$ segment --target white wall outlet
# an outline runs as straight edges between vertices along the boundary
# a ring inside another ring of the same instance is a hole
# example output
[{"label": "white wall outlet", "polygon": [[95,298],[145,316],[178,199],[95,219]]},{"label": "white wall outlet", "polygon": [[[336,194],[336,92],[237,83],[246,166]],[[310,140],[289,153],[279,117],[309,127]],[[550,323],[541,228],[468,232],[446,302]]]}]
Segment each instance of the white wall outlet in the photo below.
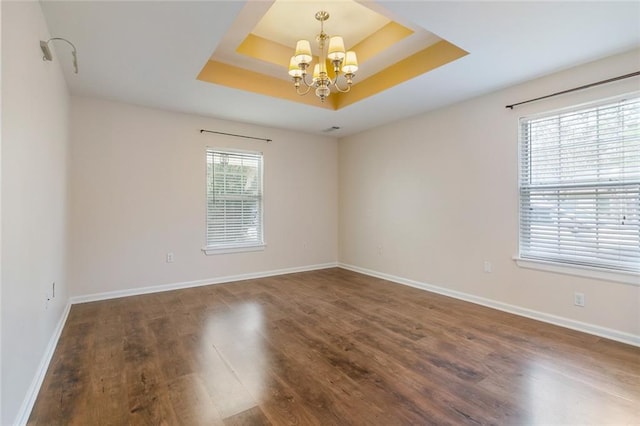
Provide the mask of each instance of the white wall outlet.
[{"label": "white wall outlet", "polygon": [[166,256],[166,261],[167,263],[171,263],[174,262],[174,253],[172,252],[168,252]]},{"label": "white wall outlet", "polygon": [[492,266],[491,262],[487,261],[484,261],[484,272],[487,273],[491,273],[492,271]]},{"label": "white wall outlet", "polygon": [[574,304],[575,306],[584,307],[585,305],[585,297],[584,293],[575,292],[574,295]]}]

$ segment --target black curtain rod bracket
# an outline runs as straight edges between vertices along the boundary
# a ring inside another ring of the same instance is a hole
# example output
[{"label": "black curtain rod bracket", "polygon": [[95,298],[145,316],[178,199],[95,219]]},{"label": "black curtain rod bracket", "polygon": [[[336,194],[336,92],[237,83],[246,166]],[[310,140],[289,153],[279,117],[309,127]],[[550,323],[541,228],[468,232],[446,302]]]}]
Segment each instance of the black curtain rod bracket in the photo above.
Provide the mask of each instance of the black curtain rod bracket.
[{"label": "black curtain rod bracket", "polygon": [[236,137],[248,139],[264,141],[268,143],[273,141],[271,140],[273,139],[264,138],[235,134],[216,131],[213,131],[204,129],[200,129],[200,133],[210,133],[223,135]]},{"label": "black curtain rod bracket", "polygon": [[604,80],[593,83],[570,89],[554,93],[540,97],[504,106],[507,108],[513,110],[517,106],[557,96],[585,89],[612,82],[640,75],[640,71],[636,71],[628,74]]}]

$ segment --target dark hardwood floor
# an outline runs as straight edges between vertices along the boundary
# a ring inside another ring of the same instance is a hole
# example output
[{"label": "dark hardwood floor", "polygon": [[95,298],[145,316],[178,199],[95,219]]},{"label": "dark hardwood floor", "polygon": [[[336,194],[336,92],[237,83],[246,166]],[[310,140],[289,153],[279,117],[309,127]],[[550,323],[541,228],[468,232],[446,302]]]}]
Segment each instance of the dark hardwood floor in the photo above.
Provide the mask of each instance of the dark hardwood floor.
[{"label": "dark hardwood floor", "polygon": [[76,305],[73,306],[28,424],[65,425],[270,425],[303,425],[500,424],[640,424],[640,349],[344,270],[324,270]]}]

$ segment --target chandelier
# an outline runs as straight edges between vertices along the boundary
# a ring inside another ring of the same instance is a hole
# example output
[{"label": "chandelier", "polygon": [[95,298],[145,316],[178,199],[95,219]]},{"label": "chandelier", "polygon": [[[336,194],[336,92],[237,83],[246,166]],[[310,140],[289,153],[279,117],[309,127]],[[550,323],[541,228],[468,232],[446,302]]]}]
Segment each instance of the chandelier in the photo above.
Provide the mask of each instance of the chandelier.
[{"label": "chandelier", "polygon": [[[312,62],[312,58],[310,42],[306,40],[298,40],[294,54],[291,58],[289,66],[289,74],[293,79],[295,90],[300,95],[305,95],[314,87],[315,93],[322,102],[331,94],[331,85],[339,92],[345,93],[350,91],[354,76],[358,68],[356,53],[352,51],[345,51],[343,38],[339,36],[329,36],[324,33],[323,26],[324,22],[329,19],[329,13],[325,11],[320,11],[315,14],[316,20],[320,21],[320,33],[316,38],[319,48],[319,63],[314,65],[311,82],[307,81],[307,70]],[[327,59],[331,62],[335,76],[331,79],[327,72]],[[340,72],[344,73],[343,77],[346,81],[346,88],[341,88],[338,84]],[[325,53],[325,46],[328,39],[328,49]]]}]

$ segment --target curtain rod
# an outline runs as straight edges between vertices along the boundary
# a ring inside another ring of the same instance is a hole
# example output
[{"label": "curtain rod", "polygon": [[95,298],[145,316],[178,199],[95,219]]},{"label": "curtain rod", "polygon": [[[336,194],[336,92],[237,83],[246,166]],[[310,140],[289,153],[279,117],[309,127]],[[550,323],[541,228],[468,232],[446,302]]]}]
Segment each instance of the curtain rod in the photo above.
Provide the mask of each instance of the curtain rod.
[{"label": "curtain rod", "polygon": [[204,133],[204,132],[217,134],[236,137],[250,139],[264,141],[268,143],[268,142],[272,142],[272,139],[255,137],[243,135],[228,133],[203,129],[202,130],[201,128],[200,133]]},{"label": "curtain rod", "polygon": [[589,84],[574,88],[554,93],[544,96],[516,103],[510,105],[506,105],[505,108],[512,109],[517,106],[536,101],[556,96],[565,94],[576,91],[585,89],[604,84],[628,78],[640,75],[640,70],[635,72],[604,80]]}]

